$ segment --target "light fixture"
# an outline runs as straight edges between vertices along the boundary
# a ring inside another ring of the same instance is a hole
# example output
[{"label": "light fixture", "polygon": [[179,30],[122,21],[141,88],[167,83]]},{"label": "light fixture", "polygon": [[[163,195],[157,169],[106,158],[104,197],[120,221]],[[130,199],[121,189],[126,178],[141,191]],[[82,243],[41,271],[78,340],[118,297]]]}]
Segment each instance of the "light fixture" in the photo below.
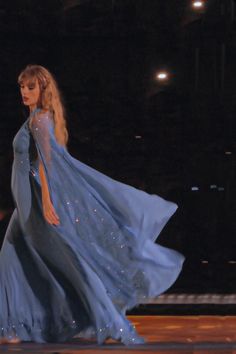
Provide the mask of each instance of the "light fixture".
[{"label": "light fixture", "polygon": [[159,82],[160,81],[164,82],[168,80],[169,76],[168,72],[165,71],[161,71],[156,74],[156,78]]},{"label": "light fixture", "polygon": [[204,6],[204,1],[198,0],[194,0],[192,3],[193,8],[196,9],[202,9]]},{"label": "light fixture", "polygon": [[199,187],[195,186],[192,186],[191,188],[191,192],[192,191],[194,192],[199,191]]}]

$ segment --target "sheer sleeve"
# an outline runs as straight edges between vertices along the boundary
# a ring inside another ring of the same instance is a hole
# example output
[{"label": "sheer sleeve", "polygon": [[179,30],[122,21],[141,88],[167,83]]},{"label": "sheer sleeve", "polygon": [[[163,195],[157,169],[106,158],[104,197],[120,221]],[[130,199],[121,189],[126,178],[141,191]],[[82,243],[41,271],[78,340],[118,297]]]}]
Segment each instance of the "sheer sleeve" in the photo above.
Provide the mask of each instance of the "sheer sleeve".
[{"label": "sheer sleeve", "polygon": [[52,113],[48,112],[39,112],[34,115],[31,119],[30,124],[30,130],[34,140],[38,155],[39,161],[41,161],[45,172],[48,184],[49,189],[50,191],[50,177],[52,174],[52,147],[53,125],[53,120]]},{"label": "sheer sleeve", "polygon": [[44,162],[44,159],[47,164],[50,164],[51,156],[50,136],[50,132],[53,126],[52,115],[49,111],[44,113],[39,113],[34,116],[31,121],[30,128],[32,134],[34,139],[38,154],[39,157],[42,162]]}]

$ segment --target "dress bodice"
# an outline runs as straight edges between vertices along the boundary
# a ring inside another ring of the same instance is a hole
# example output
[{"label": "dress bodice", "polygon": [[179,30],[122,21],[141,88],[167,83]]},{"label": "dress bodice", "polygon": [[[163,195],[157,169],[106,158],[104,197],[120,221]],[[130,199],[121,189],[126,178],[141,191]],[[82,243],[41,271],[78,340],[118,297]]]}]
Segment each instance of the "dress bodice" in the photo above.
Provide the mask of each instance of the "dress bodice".
[{"label": "dress bodice", "polygon": [[13,142],[13,146],[14,154],[27,154],[29,150],[30,141],[30,137],[28,125],[28,119],[27,119],[15,136]]}]

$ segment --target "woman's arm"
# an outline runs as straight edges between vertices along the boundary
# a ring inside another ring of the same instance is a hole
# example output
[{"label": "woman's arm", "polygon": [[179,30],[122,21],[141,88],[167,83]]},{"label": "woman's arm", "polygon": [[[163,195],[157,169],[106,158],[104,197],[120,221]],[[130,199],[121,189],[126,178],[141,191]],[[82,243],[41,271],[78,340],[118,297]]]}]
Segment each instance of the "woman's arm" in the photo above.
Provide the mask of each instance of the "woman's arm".
[{"label": "woman's arm", "polygon": [[58,225],[59,223],[59,218],[56,212],[52,203],[49,190],[50,190],[49,185],[50,175],[52,166],[51,159],[51,151],[50,134],[50,130],[52,126],[52,119],[50,111],[41,111],[32,117],[29,125],[32,135],[34,139],[38,154],[39,164],[39,175],[41,187],[43,213],[45,218],[48,223]]},{"label": "woman's arm", "polygon": [[42,198],[43,213],[45,218],[48,223],[52,224],[59,225],[59,218],[54,208],[50,197],[49,190],[46,177],[45,174],[44,168],[42,163],[40,159],[39,164],[39,175],[41,184]]}]

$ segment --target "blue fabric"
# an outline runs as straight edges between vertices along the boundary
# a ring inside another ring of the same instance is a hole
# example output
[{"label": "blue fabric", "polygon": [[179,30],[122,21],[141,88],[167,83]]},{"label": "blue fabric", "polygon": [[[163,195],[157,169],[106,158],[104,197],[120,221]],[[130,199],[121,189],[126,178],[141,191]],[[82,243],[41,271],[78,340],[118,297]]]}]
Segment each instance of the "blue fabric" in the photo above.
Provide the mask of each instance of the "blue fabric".
[{"label": "blue fabric", "polygon": [[[87,337],[96,337],[99,344],[109,337],[120,339],[124,344],[141,343],[142,339],[137,334],[125,316],[125,310],[139,304],[145,299],[155,297],[162,293],[174,283],[181,270],[184,257],[177,252],[163,247],[154,242],[168,220],[176,210],[177,206],[173,203],[112,179],[72,157],[65,148],[59,145],[55,139],[53,117],[49,112],[44,113],[38,109],[25,121],[13,140],[14,156],[12,171],[12,191],[16,206],[7,229],[0,255],[0,335],[4,337],[18,336],[21,340],[38,342],[65,341],[76,335]],[[43,164],[52,201],[60,220],[60,225],[56,226],[47,223],[42,214],[41,190],[38,167],[40,158]],[[34,147],[39,158],[34,159],[32,154]]]}]

